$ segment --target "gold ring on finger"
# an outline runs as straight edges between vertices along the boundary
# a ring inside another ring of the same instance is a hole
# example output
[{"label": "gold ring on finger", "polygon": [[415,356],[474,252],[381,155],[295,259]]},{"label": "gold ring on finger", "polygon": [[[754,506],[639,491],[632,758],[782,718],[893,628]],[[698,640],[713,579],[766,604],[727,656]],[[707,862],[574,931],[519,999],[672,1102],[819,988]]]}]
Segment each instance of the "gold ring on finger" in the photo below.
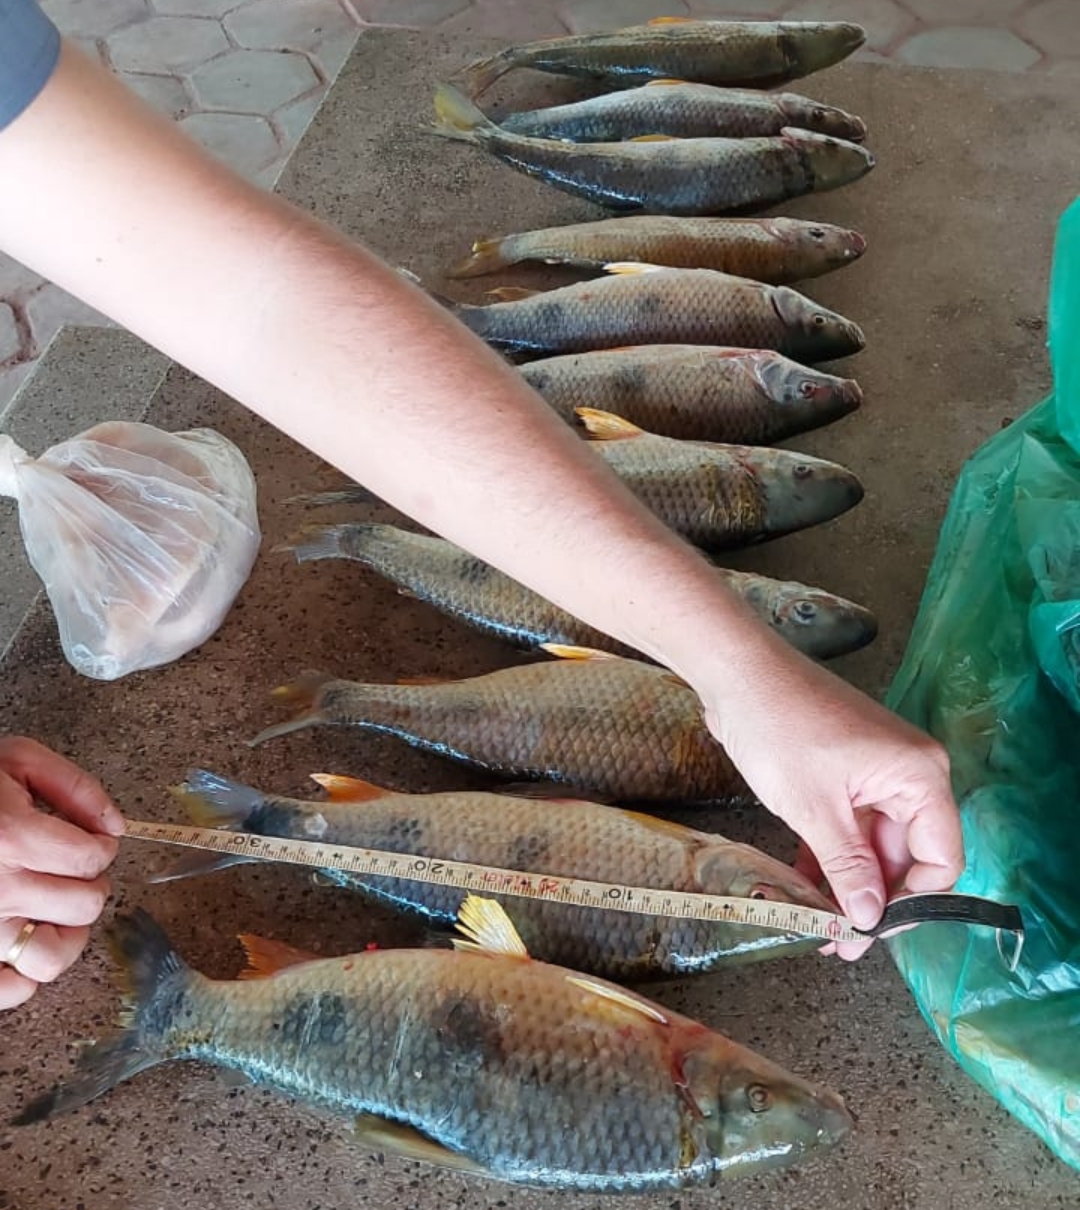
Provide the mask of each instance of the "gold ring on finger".
[{"label": "gold ring on finger", "polygon": [[36,921],[27,920],[20,930],[11,946],[2,960],[0,960],[0,965],[15,966],[32,937],[38,925]]}]

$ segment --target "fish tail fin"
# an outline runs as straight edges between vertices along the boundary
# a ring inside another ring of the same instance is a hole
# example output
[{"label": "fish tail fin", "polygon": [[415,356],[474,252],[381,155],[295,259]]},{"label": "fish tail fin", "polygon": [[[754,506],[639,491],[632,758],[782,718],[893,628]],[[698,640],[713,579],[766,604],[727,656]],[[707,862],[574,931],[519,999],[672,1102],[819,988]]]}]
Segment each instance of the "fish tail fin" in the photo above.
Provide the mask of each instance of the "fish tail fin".
[{"label": "fish tail fin", "polygon": [[468,97],[449,84],[439,84],[435,92],[434,105],[436,120],[433,133],[452,139],[474,143],[479,142],[485,133],[495,129],[495,125]]},{"label": "fish tail fin", "polygon": [[146,912],[139,908],[130,916],[116,918],[109,939],[126,1005],[120,1014],[123,1031],[84,1050],[73,1079],[30,1103],[13,1120],[12,1125],[28,1125],[80,1107],[141,1071],[171,1057],[165,1035],[166,1031],[193,973],[174,949],[166,934]]},{"label": "fish tail fin", "polygon": [[195,769],[189,771],[186,780],[172,791],[185,807],[193,823],[201,827],[241,829],[265,802],[266,796],[258,789],[206,770]]},{"label": "fish tail fin", "polygon": [[280,737],[313,726],[325,724],[331,721],[321,707],[322,690],[336,680],[330,674],[310,671],[303,674],[295,680],[273,690],[271,695],[287,704],[298,708],[298,714],[293,718],[266,728],[246,743],[253,748],[271,739]]},{"label": "fish tail fin", "polygon": [[506,239],[484,239],[473,242],[471,255],[460,262],[449,271],[448,275],[452,278],[467,278],[479,276],[494,272],[508,265],[515,263],[515,259],[508,252]]},{"label": "fish tail fin", "polygon": [[350,558],[345,542],[346,536],[357,530],[362,530],[368,527],[361,525],[328,525],[313,524],[304,527],[284,542],[274,548],[274,553],[293,553],[297,563],[327,559]]},{"label": "fish tail fin", "polygon": [[515,47],[508,47],[489,57],[475,61],[452,77],[458,81],[471,98],[478,96],[488,89],[493,83],[516,65]]}]

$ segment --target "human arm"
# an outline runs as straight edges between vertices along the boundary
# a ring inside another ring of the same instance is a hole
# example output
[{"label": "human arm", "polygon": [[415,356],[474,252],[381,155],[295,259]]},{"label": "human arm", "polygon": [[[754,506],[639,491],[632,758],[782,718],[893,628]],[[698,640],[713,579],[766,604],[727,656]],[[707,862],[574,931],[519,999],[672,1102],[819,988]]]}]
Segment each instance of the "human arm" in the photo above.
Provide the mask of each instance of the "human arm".
[{"label": "human arm", "polygon": [[959,830],[939,748],[781,643],[720,585],[705,560],[666,530],[501,359],[445,311],[363,249],[284,202],[238,179],[135,99],[105,72],[68,47],[40,97],[0,136],[0,177],[20,183],[0,196],[0,240],[8,250],[227,392],[402,510],[581,617],[668,665],[687,679],[706,703],[711,724],[765,804],[783,816],[812,845],[845,908],[857,888],[869,889],[879,906],[861,916],[868,922],[879,914],[885,890],[878,853],[862,840],[853,809],[871,801],[900,816],[899,827],[917,850],[897,862],[913,882],[949,886],[959,871]]},{"label": "human arm", "polygon": [[[13,963],[0,965],[0,1010],[15,1007],[30,998],[41,983],[53,981],[75,961],[88,940],[89,928],[103,908],[110,887],[104,873],[115,856],[124,821],[98,782],[77,766],[29,738],[9,737],[0,739],[0,964],[18,940],[27,921],[38,924]],[[49,815],[35,807],[37,797],[56,812]]]}]

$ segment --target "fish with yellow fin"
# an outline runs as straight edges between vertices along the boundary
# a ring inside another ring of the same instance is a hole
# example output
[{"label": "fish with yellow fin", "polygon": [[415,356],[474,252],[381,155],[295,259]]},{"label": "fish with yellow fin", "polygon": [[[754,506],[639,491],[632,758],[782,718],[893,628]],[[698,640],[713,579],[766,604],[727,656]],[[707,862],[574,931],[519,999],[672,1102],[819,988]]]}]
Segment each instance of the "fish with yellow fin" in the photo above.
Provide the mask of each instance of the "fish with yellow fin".
[{"label": "fish with yellow fin", "polygon": [[[837,909],[806,878],[784,863],[752,847],[662,819],[588,801],[524,797],[478,791],[401,794],[354,778],[317,774],[312,778],[329,793],[327,802],[274,796],[205,770],[193,770],[175,792],[197,825],[483,865],[534,874],[584,879],[619,885],[757,899],[833,912]],[[814,952],[821,941],[725,920],[708,921],[649,915],[494,893],[494,883],[488,893],[505,907],[533,957],[625,982],[707,972],[723,966]],[[330,867],[322,872],[323,878],[441,928],[452,927],[465,893],[453,887]],[[252,861],[240,854],[196,854],[150,880],[158,883]]]},{"label": "fish with yellow fin", "polygon": [[21,1110],[14,1123],[24,1127],[86,1104],[150,1066],[183,1058],[209,1062],[354,1121],[359,1141],[390,1154],[516,1184],[600,1193],[673,1189],[785,1166],[838,1144],[851,1130],[852,1120],[838,1094],[804,1080],[691,1019],[602,980],[531,959],[504,910],[489,900],[470,897],[461,908],[459,949],[388,949],[324,959],[247,937],[252,973],[238,980],[213,980],[188,967],[154,919],[141,910],[113,922],[111,941],[127,1000],[123,1031],[85,1050],[70,1081]]},{"label": "fish with yellow fin", "polygon": [[250,741],[251,746],[313,726],[343,726],[392,735],[419,749],[516,780],[546,780],[613,799],[702,802],[749,798],[749,790],[725,751],[708,730],[701,701],[687,683],[664,668],[587,649],[545,644],[542,648],[559,659],[505,668],[467,679],[415,684],[363,684],[312,672],[274,692],[276,696],[301,707],[299,716],[268,728]]}]

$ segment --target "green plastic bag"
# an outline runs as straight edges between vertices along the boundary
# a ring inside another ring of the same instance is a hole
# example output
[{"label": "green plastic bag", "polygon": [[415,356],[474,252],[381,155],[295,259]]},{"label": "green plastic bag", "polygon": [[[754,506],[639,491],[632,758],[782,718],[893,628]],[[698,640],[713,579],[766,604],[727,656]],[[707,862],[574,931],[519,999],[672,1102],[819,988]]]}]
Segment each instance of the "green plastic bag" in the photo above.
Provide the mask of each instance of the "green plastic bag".
[{"label": "green plastic bag", "polygon": [[1019,967],[1010,974],[991,931],[949,924],[915,929],[890,940],[891,951],[930,1026],[963,1067],[1070,1165],[1080,1169],[1080,468],[1080,199],[1064,214],[1058,229],[1050,291],[1049,339],[1055,387],[1052,395],[982,446],[963,468],[952,498],[905,658],[890,689],[888,705],[944,742],[952,761],[954,789],[961,807],[968,864],[957,890],[1018,904],[1025,918],[1026,940]]}]

